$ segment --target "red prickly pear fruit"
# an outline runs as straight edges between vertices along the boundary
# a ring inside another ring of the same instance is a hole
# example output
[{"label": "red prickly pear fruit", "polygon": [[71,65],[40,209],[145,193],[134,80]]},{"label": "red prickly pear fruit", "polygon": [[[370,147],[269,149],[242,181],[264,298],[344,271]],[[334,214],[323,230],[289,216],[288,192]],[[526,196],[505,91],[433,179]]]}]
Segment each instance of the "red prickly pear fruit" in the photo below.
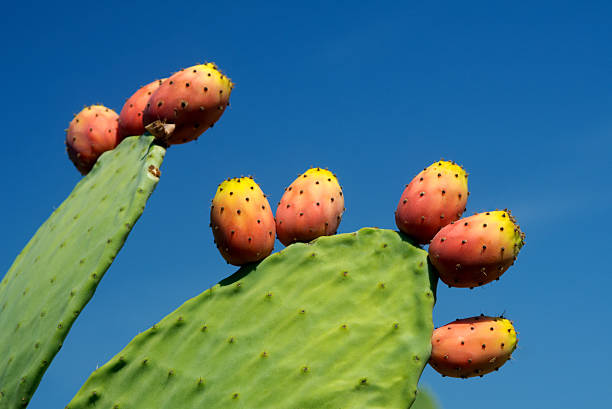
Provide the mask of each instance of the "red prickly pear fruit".
[{"label": "red prickly pear fruit", "polygon": [[344,210],[344,199],[342,190],[335,175],[328,170],[319,168],[311,168],[301,175],[286,189],[279,203],[276,213],[276,228],[278,237],[282,244],[287,246],[295,242],[308,242],[320,236],[336,234]]},{"label": "red prickly pear fruit", "polygon": [[[185,143],[198,138],[204,131],[213,126],[229,105],[230,94],[234,85],[229,78],[220,72],[214,62],[186,68],[174,74],[164,81],[153,94],[147,103],[143,115],[143,123],[147,129],[170,145]],[[162,127],[161,132],[158,126],[160,123]]]},{"label": "red prickly pear fruit", "polygon": [[118,137],[121,140],[129,136],[145,134],[145,128],[143,122],[143,112],[147,104],[153,93],[157,90],[164,79],[154,81],[142,87],[129,98],[124,105],[119,115]]},{"label": "red prickly pear fruit", "polygon": [[102,105],[92,105],[85,108],[72,119],[66,132],[66,144],[68,155],[71,160],[79,171],[84,175],[88,173],[91,169],[100,155],[104,152],[115,148],[119,142],[117,135],[118,120],[118,116],[116,112]]},{"label": "red prickly pear fruit", "polygon": [[490,317],[482,315],[475,317],[457,320],[434,330],[432,337],[432,350],[429,362],[432,367],[444,376],[465,378],[484,375],[500,368],[511,356],[517,345],[517,334],[510,320],[500,317]]},{"label": "red prickly pear fruit", "polygon": [[407,185],[401,197],[395,213],[396,223],[400,231],[415,239],[421,244],[429,243],[436,233],[443,227],[454,221],[458,220],[464,212],[468,197],[467,174],[461,166],[453,162],[445,161],[438,161],[423,170]]},{"label": "red prickly pear fruit", "polygon": [[211,226],[216,245],[224,259],[229,263],[238,266],[262,260],[273,251],[275,239],[275,226],[273,214],[266,196],[251,177],[242,177],[226,180],[219,185],[211,206]]},{"label": "red prickly pear fruit", "polygon": [[474,287],[483,285],[499,278],[514,262],[520,250],[524,244],[524,235],[509,210],[503,210],[476,214],[453,223],[441,229],[432,240],[429,249],[429,257],[432,263],[439,273],[440,279],[449,286],[462,287]]}]

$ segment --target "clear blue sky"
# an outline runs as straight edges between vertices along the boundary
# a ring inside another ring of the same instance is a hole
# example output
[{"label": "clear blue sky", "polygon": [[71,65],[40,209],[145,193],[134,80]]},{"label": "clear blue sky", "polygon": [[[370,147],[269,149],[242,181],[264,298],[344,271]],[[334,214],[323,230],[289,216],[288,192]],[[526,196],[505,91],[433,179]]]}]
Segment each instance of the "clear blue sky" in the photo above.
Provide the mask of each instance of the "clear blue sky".
[{"label": "clear blue sky", "polygon": [[64,152],[64,128],[83,105],[100,102],[119,111],[125,99],[140,86],[197,62],[214,61],[236,82],[228,112],[198,142],[170,148],[163,167],[161,181],[144,214],[55,359],[29,407],[33,409],[63,408],[96,366],[104,363],[141,331],[235,270],[217,254],[209,227],[209,203],[217,183],[227,177],[251,174],[276,204],[285,186],[309,166],[326,166],[336,172],[344,188],[347,209],[339,231],[349,232],[365,226],[395,228],[393,212],[404,186],[421,168],[442,157],[457,161],[470,171],[468,213],[507,207],[513,210],[528,238],[516,264],[499,281],[473,291],[440,287],[433,319],[437,327],[458,317],[506,312],[521,333],[516,359],[491,376],[468,380],[442,379],[428,366],[422,380],[434,390],[445,408],[551,408],[606,407],[609,403],[612,327],[609,323],[612,273],[609,261],[612,158],[612,6],[609,2],[527,1],[432,1],[375,3],[311,1],[292,6],[262,2],[107,2],[12,2],[4,7],[1,29],[2,59],[3,158],[0,162],[0,211],[3,215],[0,242],[0,277],[42,222],[69,193],[80,177]]}]

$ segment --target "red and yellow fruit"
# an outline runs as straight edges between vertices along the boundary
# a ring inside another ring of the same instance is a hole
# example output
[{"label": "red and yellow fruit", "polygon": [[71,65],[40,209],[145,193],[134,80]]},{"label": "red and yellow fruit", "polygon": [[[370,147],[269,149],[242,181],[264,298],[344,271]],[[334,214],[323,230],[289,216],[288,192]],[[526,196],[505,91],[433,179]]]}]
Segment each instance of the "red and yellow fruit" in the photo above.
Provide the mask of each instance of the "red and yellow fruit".
[{"label": "red and yellow fruit", "polygon": [[233,85],[229,78],[220,72],[215,64],[209,63],[185,68],[166,79],[152,95],[145,108],[143,115],[143,122],[145,126],[159,120],[161,124],[172,125],[164,138],[167,144],[180,144],[196,139],[205,131],[216,123],[229,104],[229,100]]},{"label": "red and yellow fruit", "polygon": [[524,236],[515,220],[508,210],[481,213],[459,220],[441,229],[432,240],[429,249],[429,256],[433,265],[438,271],[441,280],[449,286],[460,287],[474,287],[482,285],[497,279],[513,264],[524,242]]},{"label": "red and yellow fruit", "polygon": [[423,170],[407,185],[399,201],[395,215],[396,223],[400,231],[413,238],[419,243],[424,244],[428,243],[440,229],[453,221],[458,220],[464,212],[468,196],[467,174],[460,165],[448,161],[438,161]]},{"label": "red and yellow fruit", "polygon": [[432,351],[429,363],[437,371],[445,376],[465,378],[484,375],[500,368],[510,357],[517,345],[517,334],[510,320],[499,317],[491,317],[481,316],[457,320],[434,330],[432,337]]},{"label": "red and yellow fruit", "polygon": [[118,116],[116,112],[102,105],[92,105],[85,108],[72,119],[66,132],[66,146],[69,157],[79,171],[84,175],[89,172],[101,154],[116,147],[120,141],[117,134],[118,120]]},{"label": "red and yellow fruit", "polygon": [[274,247],[275,237],[275,227],[274,218],[266,196],[252,178],[242,177],[227,180],[221,183],[212,202],[211,211],[211,226],[216,245],[224,259],[229,263],[235,265],[242,265],[261,260],[271,253]]},{"label": "red and yellow fruit", "polygon": [[128,136],[141,135],[145,133],[145,128],[143,122],[143,112],[154,91],[158,89],[163,80],[156,80],[142,87],[133,94],[125,103],[119,115],[118,135],[121,140]]},{"label": "red and yellow fruit", "polygon": [[342,190],[335,175],[328,170],[319,168],[311,168],[297,178],[285,191],[278,205],[276,213],[276,229],[279,240],[286,246],[295,242],[307,242],[324,235],[332,235],[336,233],[344,210],[344,199]]}]

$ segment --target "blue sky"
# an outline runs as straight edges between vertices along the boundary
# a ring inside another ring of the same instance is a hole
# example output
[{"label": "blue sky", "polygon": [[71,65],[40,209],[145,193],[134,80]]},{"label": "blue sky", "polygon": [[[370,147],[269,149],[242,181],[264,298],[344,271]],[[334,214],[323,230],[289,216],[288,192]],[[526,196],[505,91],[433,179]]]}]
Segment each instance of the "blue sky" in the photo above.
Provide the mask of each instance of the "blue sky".
[{"label": "blue sky", "polygon": [[459,317],[504,313],[514,321],[521,337],[514,360],[490,376],[468,380],[443,379],[428,366],[421,380],[435,392],[444,408],[540,408],[605,407],[608,401],[609,369],[612,365],[609,290],[612,283],[609,234],[612,113],[612,5],[607,2],[451,2],[303,2],[297,2],[111,2],[25,2],[6,5],[0,32],[2,56],[3,159],[0,163],[0,212],[4,215],[0,240],[0,270],[5,272],[36,229],[81,179],[64,151],[64,128],[83,105],[100,102],[118,111],[137,87],[197,62],[214,61],[236,82],[228,112],[197,142],[170,148],[162,169],[162,179],[145,212],[56,357],[29,407],[39,409],[64,406],[97,365],[102,365],[136,335],[180,305],[234,271],[216,252],[209,226],[209,201],[223,178],[252,174],[274,204],[297,174],[314,165],[327,167],[336,172],[344,189],[347,210],[339,230],[346,233],[367,226],[395,228],[393,213],[405,184],[421,169],[441,157],[459,162],[470,172],[468,214],[504,207],[512,209],[528,238],[517,262],[498,282],[473,290],[440,288],[433,319],[437,327]]}]

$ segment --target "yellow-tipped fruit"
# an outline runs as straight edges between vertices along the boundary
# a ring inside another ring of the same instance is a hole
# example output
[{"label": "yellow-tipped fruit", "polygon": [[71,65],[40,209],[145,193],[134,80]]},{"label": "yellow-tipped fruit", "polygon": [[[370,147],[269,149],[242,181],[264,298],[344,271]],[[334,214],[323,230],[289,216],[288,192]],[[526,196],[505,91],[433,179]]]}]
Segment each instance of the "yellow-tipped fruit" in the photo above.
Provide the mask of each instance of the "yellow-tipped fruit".
[{"label": "yellow-tipped fruit", "polygon": [[440,160],[434,163],[422,171],[406,186],[398,204],[395,214],[396,223],[400,231],[413,238],[419,243],[427,244],[441,228],[460,218],[464,211],[469,193],[467,181],[468,175],[461,166],[453,162]]},{"label": "yellow-tipped fruit", "polygon": [[275,227],[274,218],[266,196],[254,180],[248,177],[227,179],[219,185],[211,206],[211,226],[216,245],[224,259],[229,263],[235,265],[242,265],[261,260],[270,254],[274,248],[275,234]]},{"label": "yellow-tipped fruit", "polygon": [[429,257],[439,273],[440,279],[449,286],[460,287],[474,287],[483,285],[499,278],[515,261],[520,250],[524,244],[524,235],[509,210],[485,212],[461,219],[441,229],[432,240],[429,249]]},{"label": "yellow-tipped fruit", "polygon": [[499,369],[510,357],[517,345],[517,334],[511,321],[502,317],[490,317],[482,315],[475,317],[457,320],[434,330],[432,337],[432,351],[429,363],[435,369],[444,376],[464,378],[481,376]]}]

